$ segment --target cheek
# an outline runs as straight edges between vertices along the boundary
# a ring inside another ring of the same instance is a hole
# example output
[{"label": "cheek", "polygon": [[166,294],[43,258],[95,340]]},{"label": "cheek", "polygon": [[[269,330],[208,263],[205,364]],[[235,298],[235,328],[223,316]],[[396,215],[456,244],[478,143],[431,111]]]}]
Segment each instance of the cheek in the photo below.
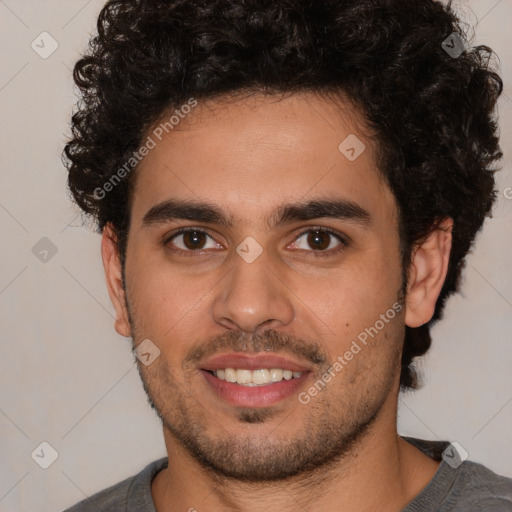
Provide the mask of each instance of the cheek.
[{"label": "cheek", "polygon": [[[302,330],[310,322],[311,333],[321,333],[328,350],[334,358],[348,350],[352,342],[360,337],[363,341],[373,339],[369,332],[374,336],[377,329],[379,338],[384,342],[383,351],[395,337],[399,324],[397,309],[401,309],[397,302],[401,281],[401,268],[395,259],[391,264],[384,256],[384,251],[374,251],[373,254],[367,252],[364,257],[359,256],[343,266],[316,280],[314,287],[308,280],[298,281],[294,287],[298,297],[304,297],[305,306],[299,305],[298,315],[303,321]],[[384,314],[384,321],[380,316]]]},{"label": "cheek", "polygon": [[207,276],[191,275],[183,271],[179,271],[167,262],[162,255],[151,256],[151,250],[146,253],[140,250],[133,254],[130,263],[130,273],[127,272],[127,283],[129,295],[130,306],[137,320],[138,335],[163,340],[176,336],[178,332],[183,330],[187,324],[194,321],[197,329],[197,311],[203,309],[205,303],[202,299],[207,296],[212,287]]},{"label": "cheek", "polygon": [[315,286],[311,286],[310,280],[304,280],[302,288],[303,296],[308,298],[307,302],[327,316],[334,317],[341,314],[345,317],[355,318],[382,313],[381,309],[390,307],[396,299],[401,283],[401,270],[396,260],[385,260],[381,251],[375,251],[374,254],[356,255],[349,261],[343,262],[338,269],[333,269],[327,274],[315,280]]},{"label": "cheek", "polygon": [[135,280],[135,303],[139,314],[155,325],[170,326],[184,320],[201,306],[201,300],[207,293],[208,288],[202,283],[175,275],[163,275],[151,276],[146,274]]}]

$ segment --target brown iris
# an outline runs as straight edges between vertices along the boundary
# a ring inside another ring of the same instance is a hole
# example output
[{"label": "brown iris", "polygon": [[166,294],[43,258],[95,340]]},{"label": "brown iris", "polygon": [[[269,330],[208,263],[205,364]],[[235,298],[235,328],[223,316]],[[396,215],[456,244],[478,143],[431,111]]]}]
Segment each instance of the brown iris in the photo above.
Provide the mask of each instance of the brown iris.
[{"label": "brown iris", "polygon": [[183,236],[183,242],[186,247],[191,250],[196,250],[201,248],[206,240],[206,234],[199,231],[190,230],[182,234]]},{"label": "brown iris", "polygon": [[330,235],[324,232],[316,230],[317,231],[311,231],[308,235],[307,240],[311,247],[315,249],[324,249],[328,247],[330,243]]}]

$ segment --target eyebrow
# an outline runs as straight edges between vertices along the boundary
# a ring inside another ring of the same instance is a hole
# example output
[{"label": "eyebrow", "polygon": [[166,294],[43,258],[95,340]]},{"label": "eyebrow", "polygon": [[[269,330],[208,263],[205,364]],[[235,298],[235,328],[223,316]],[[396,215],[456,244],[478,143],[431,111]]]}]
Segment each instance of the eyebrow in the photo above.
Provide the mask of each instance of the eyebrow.
[{"label": "eyebrow", "polygon": [[[318,199],[309,201],[280,205],[267,221],[267,226],[271,229],[280,225],[297,221],[306,221],[321,218],[328,218],[352,221],[367,229],[372,222],[372,215],[357,203],[347,200]],[[145,214],[142,221],[143,228],[166,223],[179,219],[205,223],[216,224],[229,228],[233,228],[234,220],[231,215],[226,216],[222,210],[213,204],[198,201],[170,199],[153,206]]]}]

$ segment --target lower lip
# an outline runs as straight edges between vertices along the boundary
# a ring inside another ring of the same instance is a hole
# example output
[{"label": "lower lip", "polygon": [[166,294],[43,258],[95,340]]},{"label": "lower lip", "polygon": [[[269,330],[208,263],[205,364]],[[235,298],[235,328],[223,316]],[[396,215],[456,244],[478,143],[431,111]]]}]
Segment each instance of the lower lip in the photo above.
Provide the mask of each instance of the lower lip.
[{"label": "lower lip", "polygon": [[265,407],[276,403],[296,393],[303,384],[309,372],[305,371],[299,378],[293,378],[289,380],[283,380],[263,386],[245,386],[219,379],[205,370],[201,370],[207,382],[219,396],[232,405],[247,407]]}]

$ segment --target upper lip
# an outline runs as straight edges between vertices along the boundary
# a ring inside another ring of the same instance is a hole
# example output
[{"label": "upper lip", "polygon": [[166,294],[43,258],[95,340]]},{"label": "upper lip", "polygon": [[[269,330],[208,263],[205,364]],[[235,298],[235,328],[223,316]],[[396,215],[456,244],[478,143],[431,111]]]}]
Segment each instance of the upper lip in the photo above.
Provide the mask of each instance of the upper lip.
[{"label": "upper lip", "polygon": [[289,370],[293,372],[304,372],[310,369],[308,366],[275,354],[263,354],[259,353],[253,355],[237,353],[225,353],[216,355],[206,360],[200,365],[203,370],[213,370],[229,368],[240,369],[248,369],[253,370],[265,368],[276,368],[285,370]]}]

